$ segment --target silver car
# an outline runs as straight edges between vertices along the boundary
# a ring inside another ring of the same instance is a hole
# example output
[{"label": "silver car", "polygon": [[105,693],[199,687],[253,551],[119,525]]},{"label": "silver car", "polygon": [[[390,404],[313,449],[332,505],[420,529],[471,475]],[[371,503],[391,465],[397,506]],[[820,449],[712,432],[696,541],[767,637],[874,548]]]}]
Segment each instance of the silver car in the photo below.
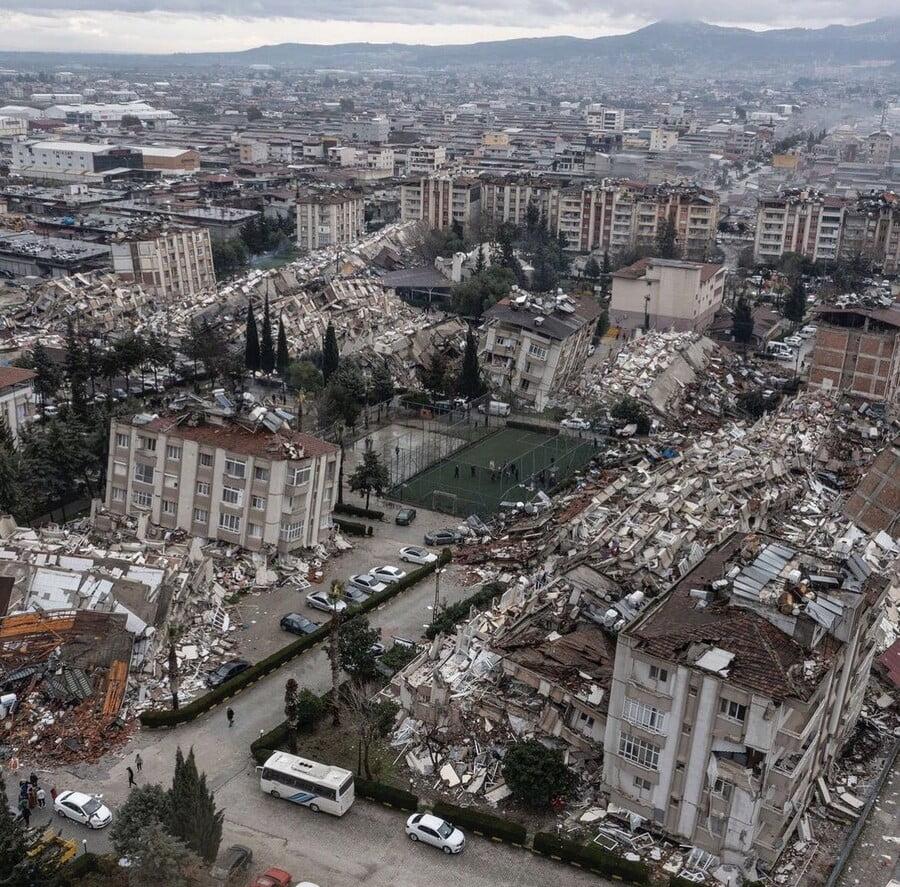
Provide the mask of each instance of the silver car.
[{"label": "silver car", "polygon": [[341,613],[346,610],[348,605],[342,600],[337,600],[333,602],[326,591],[319,590],[311,593],[306,596],[307,603],[310,607],[330,613],[333,612]]},{"label": "silver car", "polygon": [[387,589],[387,585],[378,579],[370,572],[365,574],[358,574],[350,577],[348,584],[353,587],[368,594],[372,594],[379,593]]}]

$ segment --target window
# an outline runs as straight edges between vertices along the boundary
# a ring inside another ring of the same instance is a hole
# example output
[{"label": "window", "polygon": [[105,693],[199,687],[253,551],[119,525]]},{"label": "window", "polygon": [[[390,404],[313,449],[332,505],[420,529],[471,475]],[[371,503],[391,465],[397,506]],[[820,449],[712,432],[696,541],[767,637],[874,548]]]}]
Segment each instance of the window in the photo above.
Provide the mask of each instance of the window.
[{"label": "window", "polygon": [[236,533],[240,532],[241,520],[239,516],[226,513],[221,513],[219,517],[219,528],[229,532]]},{"label": "window", "polygon": [[126,474],[127,470],[126,463],[121,461],[114,461],[113,466],[113,470],[115,474]]},{"label": "window", "polygon": [[589,728],[591,728],[594,726],[595,720],[592,716],[590,716],[583,712],[579,713],[579,722]]},{"label": "window", "polygon": [[311,474],[311,466],[307,466],[302,468],[296,468],[288,474],[288,480],[291,485],[298,486],[308,482]]},{"label": "window", "polygon": [[254,538],[260,538],[262,534],[262,529],[261,525],[253,523],[248,523],[248,533],[249,537]]},{"label": "window", "polygon": [[193,509],[193,521],[197,523],[201,523],[205,524],[208,520],[208,512],[206,509],[198,508]]},{"label": "window", "polygon": [[204,467],[212,467],[213,463],[213,458],[212,454],[200,452],[199,457],[199,464]]},{"label": "window", "polygon": [[130,444],[130,434],[120,432],[116,432],[115,437],[115,445],[118,447],[123,447],[127,448]]},{"label": "window", "polygon": [[245,478],[246,462],[227,457],[225,461],[225,474],[230,477],[241,479]]},{"label": "window", "polygon": [[256,496],[251,496],[251,508],[258,510],[262,510],[265,509],[266,501],[264,497]]},{"label": "window", "polygon": [[161,508],[162,514],[167,515],[174,515],[176,510],[175,502],[173,500],[169,500],[163,499]]},{"label": "window", "polygon": [[126,495],[126,489],[119,487],[112,487],[111,496],[112,501],[122,502],[125,501]]},{"label": "window", "polygon": [[725,821],[724,817],[714,816],[710,816],[708,819],[709,832],[716,836],[722,836],[725,831]]},{"label": "window", "polygon": [[529,355],[533,356],[541,360],[546,360],[549,351],[545,348],[535,344],[531,344],[529,348]]},{"label": "window", "polygon": [[280,533],[281,540],[291,542],[302,536],[304,527],[304,521],[296,521],[282,526]]},{"label": "window", "polygon": [[166,458],[171,460],[178,461],[181,459],[182,448],[179,446],[168,444],[166,447]]},{"label": "window", "polygon": [[222,501],[228,504],[240,506],[243,501],[243,490],[235,488],[223,487]]},{"label": "window", "polygon": [[638,737],[622,732],[619,741],[619,753],[625,759],[651,770],[658,770],[660,748]]},{"label": "window", "polygon": [[651,665],[649,668],[649,673],[650,679],[662,683],[666,683],[668,679],[668,673],[667,669],[659,667],[655,665]]},{"label": "window", "polygon": [[154,473],[154,469],[152,466],[142,463],[136,462],[134,466],[134,480],[144,483],[151,484],[153,483]]},{"label": "window", "polygon": [[165,486],[173,489],[177,489],[179,485],[179,479],[177,475],[169,473],[164,474],[164,484]]},{"label": "window", "polygon": [[156,438],[141,436],[140,438],[141,448],[147,451],[152,452],[156,452]]},{"label": "window", "polygon": [[713,785],[712,792],[715,795],[723,798],[724,800],[729,801],[731,797],[733,788],[733,784],[721,778],[716,778]]},{"label": "window", "polygon": [[744,722],[746,718],[746,706],[725,698],[720,699],[720,714],[729,719],[738,722]]},{"label": "window", "polygon": [[653,783],[644,777],[636,776],[634,778],[634,787],[640,792],[647,792],[651,791],[653,787]]},{"label": "window", "polygon": [[210,484],[207,482],[197,482],[196,487],[196,494],[203,496],[209,496],[210,492]]},{"label": "window", "polygon": [[142,491],[135,490],[132,495],[132,501],[135,506],[142,508],[149,508],[152,502],[152,494]]},{"label": "window", "polygon": [[652,732],[658,733],[663,731],[665,720],[665,714],[654,707],[634,699],[626,698],[624,703],[623,718],[630,723]]},{"label": "window", "polygon": [[254,469],[254,479],[260,481],[269,481],[269,469],[261,466],[256,466]]}]

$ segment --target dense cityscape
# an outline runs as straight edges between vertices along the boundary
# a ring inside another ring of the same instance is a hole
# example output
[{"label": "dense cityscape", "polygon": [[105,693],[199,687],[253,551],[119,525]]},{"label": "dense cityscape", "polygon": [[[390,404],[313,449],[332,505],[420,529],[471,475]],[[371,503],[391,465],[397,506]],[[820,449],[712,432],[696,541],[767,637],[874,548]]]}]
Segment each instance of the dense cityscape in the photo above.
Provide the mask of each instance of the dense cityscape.
[{"label": "dense cityscape", "polygon": [[628,884],[793,887],[898,887],[900,875],[900,17],[752,29],[665,19],[616,34],[467,43],[284,43],[224,51],[198,36],[196,52],[47,51],[0,42],[0,806],[0,884],[16,887],[382,887]]}]

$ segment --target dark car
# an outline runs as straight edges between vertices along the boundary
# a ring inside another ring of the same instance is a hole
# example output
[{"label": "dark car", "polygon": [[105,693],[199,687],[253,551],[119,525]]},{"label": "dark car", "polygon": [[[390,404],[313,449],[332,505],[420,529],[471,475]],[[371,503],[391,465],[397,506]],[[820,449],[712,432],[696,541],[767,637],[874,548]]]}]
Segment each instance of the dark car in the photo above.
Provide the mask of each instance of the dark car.
[{"label": "dark car", "polygon": [[408,526],[415,520],[417,513],[414,508],[404,508],[397,512],[395,519],[396,524],[402,526]]},{"label": "dark car", "polygon": [[252,850],[242,845],[232,845],[219,854],[210,871],[212,879],[216,885],[236,885],[240,883],[245,883],[252,858]]},{"label": "dark car", "polygon": [[319,628],[319,624],[298,613],[288,613],[281,618],[280,623],[280,627],[284,630],[299,635],[311,634]]},{"label": "dark car", "polygon": [[424,535],[424,541],[426,545],[436,546],[456,544],[461,541],[461,535],[454,530],[446,529],[437,530],[429,532]]},{"label": "dark car", "polygon": [[224,663],[215,669],[207,673],[206,680],[207,686],[211,688],[217,687],[249,668],[251,664],[245,660],[239,659],[235,659]]}]

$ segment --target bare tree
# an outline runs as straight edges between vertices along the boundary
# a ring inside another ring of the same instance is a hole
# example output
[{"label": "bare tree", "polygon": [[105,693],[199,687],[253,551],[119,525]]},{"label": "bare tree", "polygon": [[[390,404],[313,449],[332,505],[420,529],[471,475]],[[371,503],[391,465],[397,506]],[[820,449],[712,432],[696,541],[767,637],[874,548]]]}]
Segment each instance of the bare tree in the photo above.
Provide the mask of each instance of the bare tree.
[{"label": "bare tree", "polygon": [[365,683],[350,682],[344,690],[344,702],[357,738],[357,776],[372,780],[370,754],[373,743],[379,738],[385,737],[390,730],[399,707],[391,701],[372,696],[374,685]]},{"label": "bare tree", "polygon": [[176,646],[181,634],[181,627],[170,625],[168,629],[168,680],[172,703],[172,709],[176,712],[179,708],[180,677],[177,657]]},{"label": "bare tree", "polygon": [[343,583],[336,580],[331,585],[329,597],[332,607],[330,625],[329,650],[329,657],[331,661],[332,683],[332,723],[334,727],[340,727],[340,701],[339,697],[340,675],[339,638],[342,615],[337,608],[337,603],[343,599],[344,588]]}]

